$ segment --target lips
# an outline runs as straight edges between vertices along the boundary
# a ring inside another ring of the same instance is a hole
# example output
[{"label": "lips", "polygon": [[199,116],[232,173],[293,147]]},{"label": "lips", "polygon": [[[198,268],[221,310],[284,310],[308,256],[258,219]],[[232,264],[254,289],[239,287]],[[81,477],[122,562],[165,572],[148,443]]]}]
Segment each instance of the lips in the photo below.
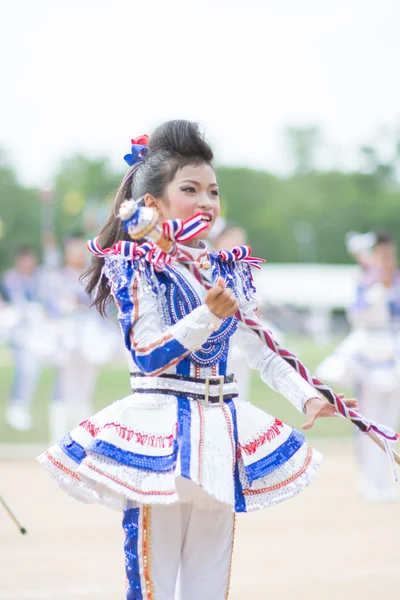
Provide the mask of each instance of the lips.
[{"label": "lips", "polygon": [[212,220],[212,215],[208,213],[201,213],[202,222],[203,221],[210,223]]}]

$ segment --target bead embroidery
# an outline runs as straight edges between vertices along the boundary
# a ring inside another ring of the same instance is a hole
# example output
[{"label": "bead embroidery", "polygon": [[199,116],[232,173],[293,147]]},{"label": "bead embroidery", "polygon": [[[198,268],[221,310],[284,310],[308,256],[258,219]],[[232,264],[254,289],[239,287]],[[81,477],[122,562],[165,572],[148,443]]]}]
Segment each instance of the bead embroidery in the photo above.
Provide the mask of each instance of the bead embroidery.
[{"label": "bead embroidery", "polygon": [[200,426],[199,427],[199,454],[198,477],[198,481],[200,486],[202,486],[203,470],[203,462],[204,440],[204,407],[199,401],[197,404],[199,415]]},{"label": "bead embroidery", "polygon": [[55,459],[54,458],[49,452],[50,451],[45,451],[45,455],[57,468],[61,470],[66,474],[79,481],[81,481],[80,477],[74,472],[63,465]]},{"label": "bead embroidery", "polygon": [[236,446],[231,421],[225,405],[224,403],[222,406],[227,425],[228,433],[230,438],[232,450],[232,455],[233,463],[232,467],[233,471],[235,471],[236,461]]},{"label": "bead embroidery", "polygon": [[252,496],[257,494],[261,494],[275,491],[290,484],[306,472],[310,464],[312,459],[313,451],[312,447],[309,447],[307,453],[306,459],[304,464],[302,468],[297,472],[293,475],[284,481],[266,488],[258,489],[251,489],[249,488],[243,489],[243,494],[246,496]]},{"label": "bead embroidery", "polygon": [[112,422],[99,426],[88,420],[80,423],[80,426],[90,433],[91,437],[96,437],[101,430],[114,429],[116,434],[123,439],[129,441],[133,440],[140,445],[147,445],[153,447],[161,448],[172,447],[174,438],[172,434],[169,436],[151,435],[147,433],[142,433],[129,428],[118,423]]},{"label": "bead embroidery", "polygon": [[[160,277],[164,277],[167,301],[169,309],[169,324],[173,325],[202,304],[199,297],[186,278],[177,271],[167,266]],[[191,352],[190,357],[193,361],[202,366],[210,366],[221,361],[226,361],[229,347],[229,340],[237,328],[237,320],[233,317],[223,320],[221,327],[216,331],[212,333],[205,344],[198,350]]]},{"label": "bead embroidery", "polygon": [[142,550],[143,558],[144,576],[146,591],[146,600],[154,600],[154,584],[152,576],[151,561],[152,550],[151,547],[151,506],[145,504],[142,509]]},{"label": "bead embroidery", "polygon": [[240,449],[244,451],[248,455],[254,454],[260,446],[261,447],[266,441],[270,442],[274,438],[281,434],[280,428],[284,428],[284,424],[278,419],[276,417],[273,425],[263,432],[255,439],[245,444],[240,446]]},{"label": "bead embroidery", "polygon": [[176,490],[165,490],[161,491],[157,490],[148,490],[138,489],[105,472],[101,470],[93,464],[87,463],[86,462],[85,466],[93,470],[99,474],[132,491],[136,493],[141,495],[158,496],[168,496],[176,494]]}]

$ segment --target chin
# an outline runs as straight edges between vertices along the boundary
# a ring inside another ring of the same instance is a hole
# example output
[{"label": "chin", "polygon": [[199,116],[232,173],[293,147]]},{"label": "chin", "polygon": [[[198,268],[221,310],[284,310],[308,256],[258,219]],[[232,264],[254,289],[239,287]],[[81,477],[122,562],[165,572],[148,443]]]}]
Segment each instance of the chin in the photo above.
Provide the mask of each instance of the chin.
[{"label": "chin", "polygon": [[209,238],[212,227],[207,227],[207,228],[200,232],[194,239],[199,240],[206,240]]}]

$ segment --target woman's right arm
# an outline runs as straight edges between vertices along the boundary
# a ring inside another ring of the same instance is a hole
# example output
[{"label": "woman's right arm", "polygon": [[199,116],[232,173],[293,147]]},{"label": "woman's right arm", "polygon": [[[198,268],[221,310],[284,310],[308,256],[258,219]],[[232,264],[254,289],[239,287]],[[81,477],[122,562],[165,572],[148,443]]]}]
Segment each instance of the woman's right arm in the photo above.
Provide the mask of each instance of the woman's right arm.
[{"label": "woman's right arm", "polygon": [[[222,320],[211,312],[206,304],[201,305],[171,327],[165,327],[160,312],[160,306],[156,293],[150,289],[149,283],[145,275],[137,270],[134,263],[125,260],[125,277],[111,275],[115,269],[106,268],[111,286],[112,293],[119,312],[118,316],[124,336],[125,344],[139,370],[150,376],[158,375],[175,365],[205,343],[212,332],[219,328]],[[110,262],[121,258],[106,257],[106,266],[110,267]],[[119,269],[123,265],[119,261]]]}]

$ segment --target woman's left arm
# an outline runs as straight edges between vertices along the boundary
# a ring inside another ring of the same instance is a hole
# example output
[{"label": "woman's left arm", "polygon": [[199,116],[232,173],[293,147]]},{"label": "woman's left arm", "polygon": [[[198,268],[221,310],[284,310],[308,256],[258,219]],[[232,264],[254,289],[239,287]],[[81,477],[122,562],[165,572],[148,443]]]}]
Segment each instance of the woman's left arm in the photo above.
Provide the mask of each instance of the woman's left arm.
[{"label": "woman's left arm", "polygon": [[[245,356],[248,363],[251,368],[259,370],[261,378],[268,386],[285,397],[301,412],[308,416],[304,429],[310,428],[318,416],[335,416],[335,410],[333,406],[321,398],[316,389],[311,385],[289,364],[280,356],[264,344],[256,332],[240,321],[234,338],[236,343]],[[255,298],[247,299],[243,289],[243,282],[238,272],[238,280],[237,291],[242,312],[253,320],[258,318],[255,313],[257,306]],[[356,406],[356,401],[348,401],[352,407]]]}]

